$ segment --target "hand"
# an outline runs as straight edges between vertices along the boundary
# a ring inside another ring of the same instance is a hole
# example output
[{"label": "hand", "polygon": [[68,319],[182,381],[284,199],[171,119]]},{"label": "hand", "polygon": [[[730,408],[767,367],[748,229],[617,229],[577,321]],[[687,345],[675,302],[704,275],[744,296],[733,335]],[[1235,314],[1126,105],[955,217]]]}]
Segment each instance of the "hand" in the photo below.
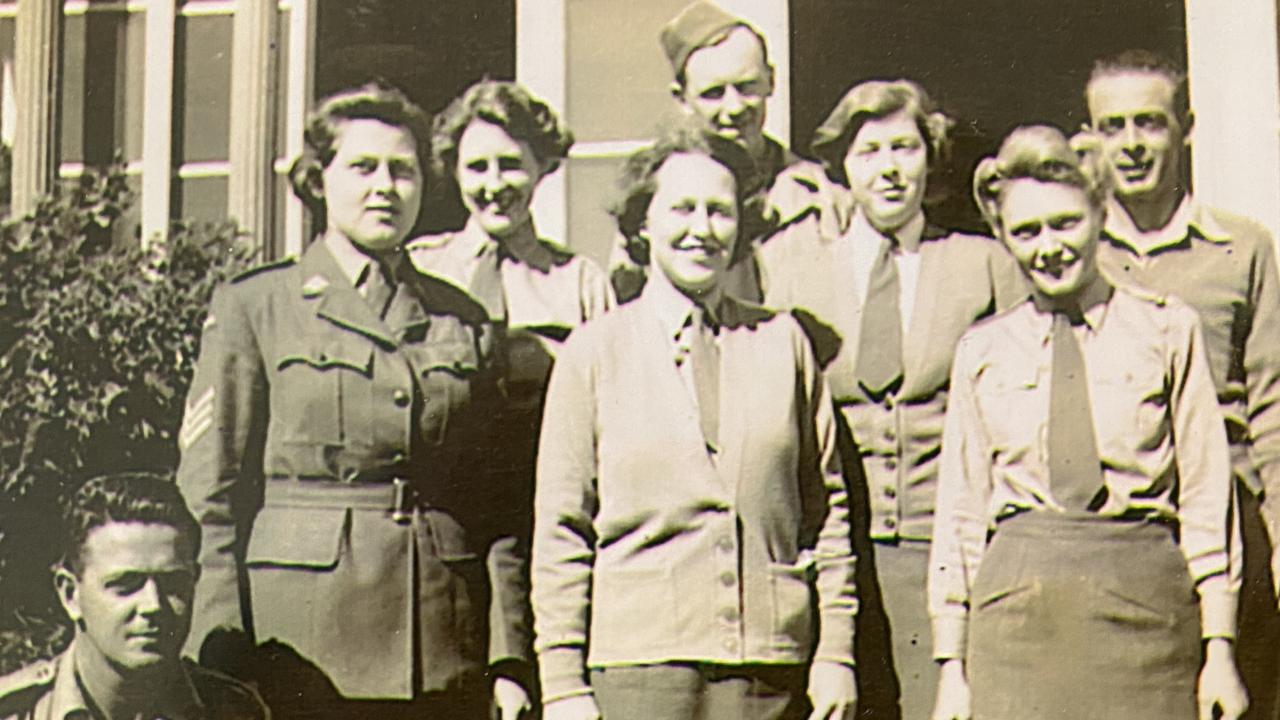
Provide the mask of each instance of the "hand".
[{"label": "hand", "polygon": [[816,661],[811,664],[809,676],[808,696],[813,707],[809,720],[844,720],[852,718],[856,706],[857,696],[855,673],[851,667],[831,661]]},{"label": "hand", "polygon": [[552,701],[543,705],[543,720],[601,720],[601,715],[597,705],[592,695],[579,695]]},{"label": "hand", "polygon": [[506,677],[498,677],[494,680],[493,689],[493,697],[498,713],[498,720],[518,720],[523,714],[533,710],[527,691],[518,683]]},{"label": "hand", "polygon": [[971,700],[969,686],[965,675],[963,661],[959,659],[951,659],[944,662],[941,668],[934,710],[932,716],[932,720],[971,720]]},{"label": "hand", "polygon": [[1207,642],[1205,661],[1199,676],[1198,690],[1199,720],[1214,720],[1214,707],[1220,710],[1222,720],[1237,720],[1248,708],[1248,697],[1238,672],[1234,657],[1232,642],[1225,638],[1212,638]]}]

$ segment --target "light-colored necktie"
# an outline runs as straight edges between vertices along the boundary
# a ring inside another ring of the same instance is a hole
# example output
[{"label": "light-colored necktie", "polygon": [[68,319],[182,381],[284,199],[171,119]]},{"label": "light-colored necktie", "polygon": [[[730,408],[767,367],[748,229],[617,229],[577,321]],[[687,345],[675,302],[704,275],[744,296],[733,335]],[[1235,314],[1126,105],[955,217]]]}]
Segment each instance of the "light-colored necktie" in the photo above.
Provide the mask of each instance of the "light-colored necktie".
[{"label": "light-colored necktie", "polygon": [[681,333],[681,344],[688,356],[699,413],[700,425],[708,447],[715,452],[719,447],[718,436],[720,384],[719,376],[720,360],[719,346],[716,337],[718,326],[706,316],[705,311],[699,309],[692,312]]}]

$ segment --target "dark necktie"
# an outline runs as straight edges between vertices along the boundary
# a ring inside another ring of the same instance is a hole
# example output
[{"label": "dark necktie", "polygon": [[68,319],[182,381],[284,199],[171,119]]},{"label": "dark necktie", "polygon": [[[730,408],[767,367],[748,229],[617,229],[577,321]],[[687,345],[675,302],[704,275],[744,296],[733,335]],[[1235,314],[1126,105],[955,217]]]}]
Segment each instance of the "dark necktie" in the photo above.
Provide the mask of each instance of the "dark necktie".
[{"label": "dark necktie", "polygon": [[699,411],[701,428],[708,446],[714,451],[718,451],[719,399],[720,382],[719,378],[720,352],[715,337],[716,327],[706,316],[705,311],[699,309],[693,312],[683,334],[689,357]]},{"label": "dark necktie", "polygon": [[1072,318],[1065,312],[1054,312],[1053,331],[1053,357],[1048,440],[1048,459],[1051,493],[1067,510],[1089,510],[1092,499],[1105,487],[1095,434],[1085,365],[1079,343],[1072,329]]},{"label": "dark necktie", "polygon": [[886,238],[871,269],[865,303],[863,307],[856,368],[857,378],[873,398],[881,395],[903,374],[902,337],[899,278],[892,251],[894,243]]},{"label": "dark necktie", "polygon": [[381,263],[371,260],[366,268],[363,286],[366,300],[380,318],[384,317],[395,292],[395,284],[391,277],[390,270]]}]

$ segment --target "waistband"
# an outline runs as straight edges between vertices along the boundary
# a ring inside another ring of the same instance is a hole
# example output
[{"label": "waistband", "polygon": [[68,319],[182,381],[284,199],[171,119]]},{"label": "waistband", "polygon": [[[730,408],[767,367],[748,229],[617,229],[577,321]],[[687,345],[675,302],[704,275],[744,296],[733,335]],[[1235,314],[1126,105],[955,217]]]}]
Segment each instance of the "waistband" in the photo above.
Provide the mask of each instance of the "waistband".
[{"label": "waistband", "polygon": [[406,479],[394,478],[389,482],[354,484],[325,481],[306,481],[287,479],[270,479],[264,485],[264,506],[389,511],[397,522],[408,522],[412,514],[416,511],[429,509]]},{"label": "waistband", "polygon": [[1101,543],[1117,542],[1121,543],[1156,541],[1167,542],[1171,536],[1176,536],[1177,524],[1157,518],[1130,518],[1099,515],[1095,513],[1074,512],[1066,513],[1044,510],[1029,510],[1001,519],[994,534],[1016,537],[1041,538],[1074,543],[1088,542]]}]

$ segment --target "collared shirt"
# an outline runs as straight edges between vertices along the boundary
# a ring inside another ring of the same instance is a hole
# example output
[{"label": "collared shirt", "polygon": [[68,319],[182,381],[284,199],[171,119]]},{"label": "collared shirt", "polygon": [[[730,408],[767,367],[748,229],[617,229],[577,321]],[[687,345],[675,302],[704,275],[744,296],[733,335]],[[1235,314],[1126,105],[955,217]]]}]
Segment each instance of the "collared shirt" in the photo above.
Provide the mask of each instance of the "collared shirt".
[{"label": "collared shirt", "polygon": [[606,275],[589,259],[573,254],[549,241],[538,237],[531,223],[519,229],[519,236],[501,243],[489,237],[473,217],[460,232],[420,238],[407,243],[408,254],[420,271],[443,278],[468,291],[484,305],[495,322],[505,322],[508,328],[537,328],[558,327],[566,331],[607,311],[615,303]]},{"label": "collared shirt", "polygon": [[[1165,227],[1150,233],[1141,233],[1118,202],[1111,201],[1099,254],[1099,267],[1114,283],[1135,285],[1182,300],[1198,312],[1205,336],[1205,349],[1235,457],[1235,471],[1255,493],[1260,490],[1267,474],[1272,487],[1280,486],[1280,293],[1272,237],[1256,223],[1204,206],[1188,195]],[[1264,474],[1264,480],[1258,479],[1254,466]]]},{"label": "collared shirt", "polygon": [[[919,247],[925,227],[925,218],[923,214],[918,214],[894,234],[896,240],[891,240],[874,228],[861,210],[857,210],[849,227],[838,242],[843,244],[842,252],[849,254],[852,258],[850,264],[860,305],[865,304],[872,269],[884,243],[893,244],[892,257],[898,274],[901,323],[904,336],[909,330],[914,309],[921,262]],[[916,250],[906,250],[907,246]]]},{"label": "collared shirt", "polygon": [[[663,276],[655,274],[642,292],[665,336],[670,340],[673,359],[694,403],[699,403],[692,364],[688,361],[689,349],[686,334],[701,331],[700,306],[679,291]],[[707,303],[711,310],[701,309],[712,318],[716,318],[719,296]]]},{"label": "collared shirt", "polygon": [[[1202,634],[1206,637],[1234,637],[1236,596],[1229,581],[1229,536],[1233,489],[1225,433],[1213,402],[1213,387],[1203,352],[1203,338],[1194,311],[1176,300],[1156,302],[1119,289],[1109,299],[1086,310],[1084,324],[1074,329],[1084,358],[1107,499],[1098,512],[1103,516],[1142,517],[1178,523],[1180,545],[1201,599]],[[1000,518],[1023,511],[1067,512],[1051,492],[1047,461],[1047,437],[1052,365],[1052,316],[1028,302],[968,330],[957,347],[944,434],[928,589],[936,658],[963,657],[970,591],[984,553],[988,535]]]},{"label": "collared shirt", "polygon": [[[76,667],[74,642],[59,656],[0,680],[0,717],[4,720],[91,720],[96,717]],[[201,720],[205,718],[242,718],[246,720],[265,719],[270,715],[255,692],[237,681],[184,660],[179,662],[173,683],[164,687],[152,688],[148,699],[156,705],[145,709],[147,720]],[[11,693],[6,684],[12,679],[16,689]],[[26,694],[22,700],[18,694]],[[10,700],[19,700],[11,705]]]},{"label": "collared shirt", "polygon": [[350,280],[351,286],[356,288],[362,297],[367,295],[367,280],[370,272],[376,271],[373,259],[355,247],[351,241],[340,233],[326,233],[323,241],[343,275]]}]

